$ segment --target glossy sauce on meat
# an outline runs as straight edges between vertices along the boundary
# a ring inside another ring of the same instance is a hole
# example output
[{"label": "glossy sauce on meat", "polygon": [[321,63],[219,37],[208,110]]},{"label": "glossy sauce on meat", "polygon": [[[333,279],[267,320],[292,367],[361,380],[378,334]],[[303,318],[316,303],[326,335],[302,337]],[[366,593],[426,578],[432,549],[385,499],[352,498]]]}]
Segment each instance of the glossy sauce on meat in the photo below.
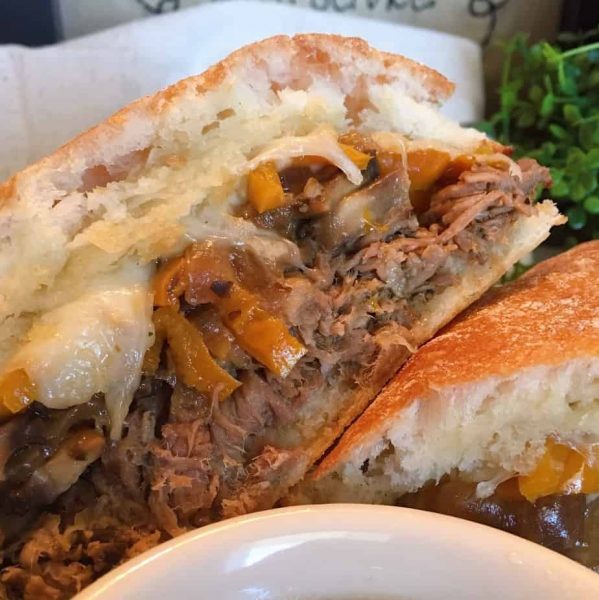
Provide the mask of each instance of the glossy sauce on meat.
[{"label": "glossy sauce on meat", "polygon": [[519,493],[516,478],[512,479],[500,485],[489,498],[476,497],[476,484],[462,481],[455,478],[448,478],[435,485],[429,485],[417,492],[403,496],[399,501],[402,506],[446,514],[484,524],[525,538],[575,559],[592,568],[599,569],[599,504],[596,500],[590,503],[585,494],[553,495],[540,498],[534,503],[529,502]]}]

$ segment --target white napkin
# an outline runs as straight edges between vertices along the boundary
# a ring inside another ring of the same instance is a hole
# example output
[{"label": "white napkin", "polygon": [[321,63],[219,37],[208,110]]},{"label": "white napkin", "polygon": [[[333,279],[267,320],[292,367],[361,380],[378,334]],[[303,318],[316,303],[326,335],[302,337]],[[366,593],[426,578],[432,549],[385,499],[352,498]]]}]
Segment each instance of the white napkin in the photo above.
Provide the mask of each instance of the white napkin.
[{"label": "white napkin", "polygon": [[484,104],[481,51],[474,42],[447,34],[366,19],[319,12],[287,6],[250,1],[232,1],[205,5],[135,22],[54,46],[32,49],[11,45],[0,48],[0,181],[31,162],[47,154],[72,137],[136,98],[153,92],[187,76],[199,73],[241,45],[280,33],[327,32],[362,37],[379,49],[403,54],[435,68],[457,83],[457,91],[445,109],[445,113],[465,123],[480,118]]}]

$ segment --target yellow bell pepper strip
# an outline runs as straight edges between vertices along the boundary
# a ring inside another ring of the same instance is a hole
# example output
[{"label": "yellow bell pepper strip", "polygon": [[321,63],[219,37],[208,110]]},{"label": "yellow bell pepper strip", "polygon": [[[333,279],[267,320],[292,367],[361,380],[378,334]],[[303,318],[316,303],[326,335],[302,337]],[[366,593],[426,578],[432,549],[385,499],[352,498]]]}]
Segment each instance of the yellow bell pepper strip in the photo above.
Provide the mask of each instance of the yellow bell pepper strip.
[{"label": "yellow bell pepper strip", "polygon": [[352,146],[347,144],[340,143],[339,145],[342,149],[345,154],[361,171],[367,168],[369,164],[373,157],[369,154],[362,152],[358,150]]},{"label": "yellow bell pepper strip", "polygon": [[235,379],[224,369],[217,364],[211,356],[205,344],[201,333],[182,314],[172,307],[161,307],[154,312],[153,319],[157,335],[158,344],[162,335],[167,341],[176,372],[186,385],[194,388],[203,393],[211,393],[218,388],[218,394],[219,400],[223,400],[242,384]]},{"label": "yellow bell pepper strip", "polygon": [[247,199],[254,208],[260,213],[280,207],[286,204],[286,199],[282,184],[275,166],[273,162],[266,162],[261,164],[249,173],[247,183]]},{"label": "yellow bell pepper strip", "polygon": [[258,298],[235,283],[228,291],[226,295],[221,296],[216,304],[218,310],[225,325],[231,330],[242,349],[278,376],[286,377],[298,361],[306,352],[306,348],[289,331],[284,322],[266,311],[259,306]]},{"label": "yellow bell pepper strip", "polygon": [[564,444],[560,444],[549,438],[546,444],[545,452],[532,472],[518,478],[520,492],[528,501],[533,502],[539,498],[554,494],[594,493],[599,492],[599,449],[594,447],[589,457],[581,452]]},{"label": "yellow bell pepper strip", "polygon": [[159,307],[166,306],[178,305],[178,298],[184,291],[185,286],[184,275],[185,260],[183,255],[170,260],[159,268],[155,276],[153,285],[154,291],[154,305]]},{"label": "yellow bell pepper strip", "polygon": [[408,174],[410,181],[410,191],[427,190],[438,180],[450,163],[451,159],[449,153],[430,148],[428,149],[415,150],[407,153],[408,170]]},{"label": "yellow bell pepper strip", "polygon": [[[188,301],[193,304],[195,299],[200,299],[198,303],[210,302],[216,308],[224,324],[232,333],[240,347],[275,374],[285,377],[306,351],[301,342],[290,333],[287,326],[284,322],[261,307],[259,296],[246,289],[241,285],[235,272],[222,248],[210,243],[191,245],[186,251],[181,280],[185,282],[181,288],[171,285],[163,274],[159,272],[156,279],[164,289],[171,290],[175,289],[179,296],[185,293],[189,296]],[[150,368],[159,358],[159,350],[157,355],[151,354],[147,357]],[[171,302],[179,300],[171,295],[163,294]],[[160,333],[157,327],[156,335],[158,339]]]},{"label": "yellow bell pepper strip", "polygon": [[[408,175],[410,180],[410,190],[415,191],[428,190],[441,176],[450,164],[451,160],[450,155],[446,152],[431,148],[424,148],[410,151],[406,154]],[[381,175],[384,176],[403,167],[402,155],[398,153],[384,151],[377,154],[377,159]]]},{"label": "yellow bell pepper strip", "polygon": [[0,420],[4,420],[22,411],[30,404],[37,399],[37,393],[34,385],[24,369],[17,369],[7,373],[0,378]]},{"label": "yellow bell pepper strip", "polygon": [[159,367],[162,350],[165,340],[165,336],[163,331],[155,331],[154,336],[154,342],[150,348],[145,353],[142,365],[142,373],[146,375],[154,375]]}]

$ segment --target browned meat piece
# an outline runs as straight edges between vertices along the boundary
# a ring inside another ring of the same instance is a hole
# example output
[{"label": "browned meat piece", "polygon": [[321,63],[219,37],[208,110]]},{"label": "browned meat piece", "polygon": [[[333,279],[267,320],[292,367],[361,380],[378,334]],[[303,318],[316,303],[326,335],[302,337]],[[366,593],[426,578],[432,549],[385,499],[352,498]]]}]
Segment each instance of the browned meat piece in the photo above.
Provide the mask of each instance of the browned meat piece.
[{"label": "browned meat piece", "polygon": [[418,227],[408,195],[409,182],[405,172],[398,170],[376,180],[371,184],[341,198],[336,205],[332,205],[330,211],[316,222],[314,226],[316,237],[325,248],[337,252],[343,248],[351,248],[358,242],[362,247],[390,236],[403,229],[410,231]]},{"label": "browned meat piece", "polygon": [[234,489],[232,495],[222,500],[222,517],[228,518],[267,508],[277,498],[273,498],[271,490],[276,490],[275,486],[281,478],[291,476],[295,469],[302,470],[305,466],[306,457],[302,456],[301,452],[278,449],[267,445],[249,464],[247,468],[247,478],[242,485]]}]

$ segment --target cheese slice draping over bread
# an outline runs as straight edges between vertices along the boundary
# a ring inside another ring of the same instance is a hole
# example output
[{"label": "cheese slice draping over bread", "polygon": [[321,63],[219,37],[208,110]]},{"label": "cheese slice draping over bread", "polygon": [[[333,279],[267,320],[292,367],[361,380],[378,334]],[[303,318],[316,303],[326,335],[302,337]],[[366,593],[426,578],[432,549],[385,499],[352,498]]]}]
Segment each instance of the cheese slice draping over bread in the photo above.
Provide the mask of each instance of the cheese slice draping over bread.
[{"label": "cheese slice draping over bread", "polygon": [[[411,352],[478,297],[564,220],[550,201],[534,203],[539,190],[550,185],[549,171],[531,159],[511,160],[510,149],[443,117],[437,110],[454,86],[438,73],[402,57],[376,51],[360,40],[315,34],[270,39],[241,49],[207,71],[129,106],[0,186],[0,414],[6,422],[2,429],[0,526],[8,552],[4,585],[22,592],[34,574],[63,593],[71,584],[57,583],[54,558],[34,567],[22,557],[23,531],[60,533],[65,529],[54,503],[61,503],[60,515],[79,513],[89,532],[108,520],[123,537],[111,565],[140,548],[204,523],[274,505],[363,410]],[[66,551],[60,564],[77,563],[88,581],[101,570],[89,555],[85,565]]]},{"label": "cheese slice draping over bread", "polygon": [[518,533],[561,551],[597,569],[599,562],[596,531],[599,507],[592,502],[599,488],[599,242],[589,242],[535,266],[515,282],[491,291],[423,347],[412,358],[343,437],[297,493],[294,501],[348,501],[396,503],[463,516]]}]

